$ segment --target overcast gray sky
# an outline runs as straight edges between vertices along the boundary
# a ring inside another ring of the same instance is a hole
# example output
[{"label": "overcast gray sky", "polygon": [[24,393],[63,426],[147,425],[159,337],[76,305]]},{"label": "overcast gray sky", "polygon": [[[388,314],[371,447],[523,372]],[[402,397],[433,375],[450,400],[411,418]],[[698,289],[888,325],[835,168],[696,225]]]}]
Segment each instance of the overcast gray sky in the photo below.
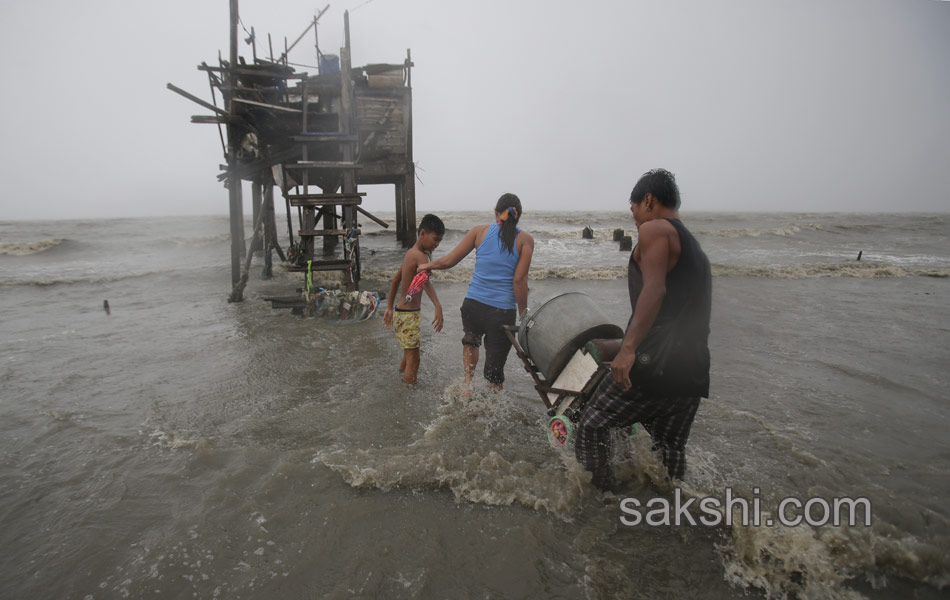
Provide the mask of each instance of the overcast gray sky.
[{"label": "overcast gray sky", "polygon": [[[491,204],[503,191],[518,193],[529,210],[620,210],[640,173],[660,165],[678,174],[686,210],[827,211],[947,211],[950,207],[950,2],[931,0],[644,0],[573,2],[550,1],[332,0],[319,28],[322,51],[337,52],[343,40],[343,11],[349,9],[354,63],[401,62],[411,47],[413,60],[415,154],[422,183],[416,187],[420,209],[462,210]],[[168,81],[210,100],[207,77],[194,67],[228,52],[228,0],[88,0],[0,0],[0,123],[2,127],[0,219],[59,218],[227,213],[227,193],[215,178],[222,155],[215,126],[190,124],[190,115],[207,112],[164,88]],[[284,36],[294,39],[326,3],[297,0],[241,0],[241,19],[265,47],[267,32],[282,49]],[[393,211],[392,187],[367,187],[369,209]],[[312,34],[291,53],[291,61],[315,65]]]}]

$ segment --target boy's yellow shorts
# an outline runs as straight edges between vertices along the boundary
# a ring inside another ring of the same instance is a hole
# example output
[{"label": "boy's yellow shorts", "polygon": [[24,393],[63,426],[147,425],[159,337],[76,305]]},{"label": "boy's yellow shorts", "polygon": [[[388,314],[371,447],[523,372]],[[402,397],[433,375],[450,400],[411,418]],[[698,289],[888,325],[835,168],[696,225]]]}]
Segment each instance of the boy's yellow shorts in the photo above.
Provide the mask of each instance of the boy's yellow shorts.
[{"label": "boy's yellow shorts", "polygon": [[402,349],[414,349],[418,348],[420,344],[421,330],[420,326],[421,320],[421,314],[419,310],[405,311],[398,310],[394,312],[393,325],[397,340]]}]

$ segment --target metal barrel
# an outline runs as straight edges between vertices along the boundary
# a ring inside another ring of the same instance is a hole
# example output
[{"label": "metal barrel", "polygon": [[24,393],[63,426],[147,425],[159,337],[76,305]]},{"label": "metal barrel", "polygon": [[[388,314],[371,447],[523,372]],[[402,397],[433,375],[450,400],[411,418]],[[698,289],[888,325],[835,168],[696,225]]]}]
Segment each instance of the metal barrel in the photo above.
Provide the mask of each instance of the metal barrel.
[{"label": "metal barrel", "polygon": [[606,315],[589,295],[579,292],[569,292],[550,298],[523,320],[518,332],[518,342],[547,381],[554,381],[576,352],[590,340],[604,338],[623,338],[624,330],[609,322]]}]

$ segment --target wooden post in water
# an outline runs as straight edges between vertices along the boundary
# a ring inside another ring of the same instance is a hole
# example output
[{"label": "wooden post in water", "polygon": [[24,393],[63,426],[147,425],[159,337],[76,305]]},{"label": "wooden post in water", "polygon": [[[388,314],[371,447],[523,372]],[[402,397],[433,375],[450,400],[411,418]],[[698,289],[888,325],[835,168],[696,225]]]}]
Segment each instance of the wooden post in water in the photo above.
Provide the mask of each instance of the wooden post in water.
[{"label": "wooden post in water", "polygon": [[263,235],[264,269],[262,275],[266,280],[272,277],[272,249],[277,246],[276,239],[276,227],[273,200],[273,185],[269,180],[265,183],[262,183],[263,193],[262,205],[261,209],[263,214]]},{"label": "wooden post in water", "polygon": [[[344,136],[349,136],[352,132],[354,109],[354,89],[352,77],[350,38],[348,11],[344,11],[344,36],[345,46],[341,50],[341,105],[340,116],[342,120],[340,130]],[[359,289],[359,238],[357,237],[350,242],[350,248],[344,240],[344,259],[356,262],[355,269],[350,272],[351,278],[350,283],[354,289]],[[348,232],[357,229],[357,211],[355,205],[343,205],[342,210],[342,229]],[[356,175],[354,170],[348,168],[343,171],[341,192],[345,194],[355,194],[357,190]],[[353,144],[346,142],[343,146],[342,159],[344,163],[352,163],[355,158]]]},{"label": "wooden post in water", "polygon": [[[229,123],[228,128],[228,166],[231,173],[228,178],[231,248],[231,261],[232,285],[236,286],[241,278],[241,263],[245,249],[243,218],[243,203],[240,177],[236,173],[236,148],[240,141],[236,139],[239,133],[235,126]],[[232,89],[236,88],[238,53],[238,29],[239,23],[238,0],[230,0],[230,49],[229,82]],[[229,99],[228,110],[233,117],[236,113],[236,105],[233,101],[233,90]],[[232,297],[232,301],[240,301],[242,297]]]},{"label": "wooden post in water", "polygon": [[405,195],[404,186],[401,182],[394,185],[395,190],[396,234],[396,240],[405,246],[406,233],[405,210]]},{"label": "wooden post in water", "polygon": [[415,180],[412,132],[412,121],[411,50],[407,48],[407,57],[405,63],[405,67],[408,71],[407,83],[408,91],[407,106],[404,112],[404,117],[406,128],[406,147],[407,173],[404,182],[404,204],[406,223],[406,237],[403,241],[403,247],[412,246],[416,240]]},{"label": "wooden post in water", "polygon": [[[263,198],[263,186],[259,178],[256,178],[252,183],[252,222],[257,223],[262,210]],[[254,238],[251,247],[251,251],[254,252],[264,249],[263,240],[259,238]]]},{"label": "wooden post in water", "polygon": [[[301,104],[302,110],[301,134],[306,134],[309,130],[309,97],[308,80],[305,74],[301,82],[302,92]],[[303,209],[303,216],[299,220],[302,229],[308,231],[313,231],[316,227],[316,215],[314,207],[308,206]],[[303,238],[305,259],[310,260],[314,259],[314,245],[315,241],[312,236]],[[309,170],[305,169],[302,171],[303,195],[309,194]],[[301,148],[301,160],[305,162],[309,160],[308,149],[307,145],[303,144]]]},{"label": "wooden post in water", "polygon": [[405,179],[405,183],[403,187],[404,193],[406,233],[406,237],[403,242],[403,247],[410,247],[415,243],[417,235],[417,222],[415,204],[415,183],[414,165],[409,162],[409,172]]}]

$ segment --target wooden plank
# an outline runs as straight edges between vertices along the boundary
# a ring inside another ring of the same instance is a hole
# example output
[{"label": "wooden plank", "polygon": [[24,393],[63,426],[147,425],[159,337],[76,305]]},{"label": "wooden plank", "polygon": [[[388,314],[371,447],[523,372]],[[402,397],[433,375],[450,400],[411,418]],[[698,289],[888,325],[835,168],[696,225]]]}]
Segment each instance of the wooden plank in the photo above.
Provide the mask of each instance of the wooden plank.
[{"label": "wooden plank", "polygon": [[329,133],[306,133],[304,134],[292,136],[293,141],[300,143],[333,142],[337,142],[341,143],[358,141],[358,136],[340,135],[336,135]]},{"label": "wooden plank", "polygon": [[[302,229],[297,232],[300,237],[315,236],[327,236],[348,235],[349,231],[342,229],[324,229],[304,230]],[[357,235],[360,235],[360,230],[357,230]]]},{"label": "wooden plank", "polygon": [[230,167],[226,165],[219,165],[225,172],[219,174],[217,178],[222,181],[227,178],[232,173],[240,177],[251,175],[261,170],[269,168],[273,165],[281,163],[296,156],[300,151],[296,148],[291,148],[287,150],[275,153],[247,164]]},{"label": "wooden plank", "polygon": [[356,206],[361,203],[361,199],[348,199],[326,200],[299,200],[291,199],[290,202],[291,206],[303,207],[332,206],[330,205],[349,206]]},{"label": "wooden plank", "polygon": [[[318,96],[328,96],[332,97],[339,96],[341,92],[340,86],[328,83],[314,83],[308,79],[307,87],[308,93],[317,95]],[[302,85],[285,90],[287,94],[293,96],[302,95]]]},{"label": "wooden plank", "polygon": [[232,117],[229,115],[191,115],[191,123],[202,124],[240,124],[245,122],[241,117]]},{"label": "wooden plank", "polygon": [[287,196],[293,200],[324,200],[347,199],[354,199],[366,196],[365,192],[347,194],[345,193],[331,193],[309,194],[291,194]]},{"label": "wooden plank", "polygon": [[232,98],[231,101],[255,106],[288,113],[299,114],[303,112],[303,110],[284,107],[276,105],[259,102],[240,98]]},{"label": "wooden plank", "polygon": [[397,103],[402,99],[394,97],[374,97],[363,95],[357,95],[357,103],[360,103],[362,101],[382,102],[389,103]]},{"label": "wooden plank", "polygon": [[[288,79],[298,80],[304,78],[306,74],[294,74],[292,68],[284,67],[281,65],[278,70],[253,69],[239,67],[233,70],[238,75],[269,77],[279,79]],[[206,64],[198,65],[198,70],[210,72],[226,72],[230,70],[223,67],[214,67]]]},{"label": "wooden plank", "polygon": [[357,206],[357,211],[363,214],[380,225],[388,229],[390,225],[386,222],[378,218],[359,206]]},{"label": "wooden plank", "polygon": [[289,308],[293,309],[298,308],[302,309],[307,307],[307,302],[301,297],[295,297],[264,298],[265,301],[271,301],[271,309],[285,309]]},{"label": "wooden plank", "polygon": [[352,162],[332,161],[299,161],[295,163],[289,163],[285,165],[285,168],[290,169],[305,169],[316,168],[339,169],[361,169],[363,166]]},{"label": "wooden plank", "polygon": [[283,302],[288,303],[305,302],[301,295],[297,294],[298,295],[278,296],[267,296],[263,297],[263,301],[276,302]]},{"label": "wooden plank", "polygon": [[[311,264],[311,271],[351,270],[354,267],[355,261],[349,260],[336,260],[322,261],[314,260]],[[286,270],[294,272],[307,272],[307,265],[302,266],[289,266]]]}]

